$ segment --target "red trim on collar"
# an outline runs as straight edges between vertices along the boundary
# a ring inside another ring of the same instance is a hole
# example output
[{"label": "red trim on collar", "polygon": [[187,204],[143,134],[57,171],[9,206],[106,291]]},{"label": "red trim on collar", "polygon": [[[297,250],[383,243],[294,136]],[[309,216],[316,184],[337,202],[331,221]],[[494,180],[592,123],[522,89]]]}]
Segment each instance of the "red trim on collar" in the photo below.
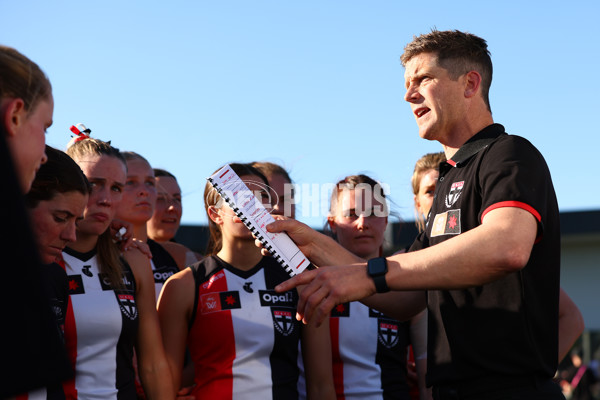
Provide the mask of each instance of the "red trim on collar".
[{"label": "red trim on collar", "polygon": [[449,160],[445,161],[453,167],[455,167],[457,163],[454,160],[450,159]]}]

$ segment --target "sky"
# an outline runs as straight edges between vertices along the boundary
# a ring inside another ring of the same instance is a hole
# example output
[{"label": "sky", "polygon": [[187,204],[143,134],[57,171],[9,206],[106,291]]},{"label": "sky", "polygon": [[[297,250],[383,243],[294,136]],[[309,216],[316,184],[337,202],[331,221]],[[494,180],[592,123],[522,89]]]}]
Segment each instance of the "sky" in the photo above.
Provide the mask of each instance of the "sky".
[{"label": "sky", "polygon": [[14,47],[40,65],[52,81],[55,104],[54,123],[47,133],[47,144],[64,150],[72,135],[68,127],[81,122],[91,129],[93,137],[110,141],[119,149],[137,152],[147,158],[153,167],[165,168],[177,176],[183,193],[183,225],[207,224],[202,201],[206,178],[225,163],[264,160],[284,165],[298,187],[298,219],[314,227],[322,227],[326,217],[329,185],[350,174],[365,173],[388,186],[392,209],[402,220],[414,220],[410,179],[415,161],[425,153],[441,151],[441,144],[420,139],[409,105],[404,100],[404,70],[399,60],[405,45],[416,35],[437,30],[458,29],[486,38],[495,65],[490,97],[494,120],[504,125],[507,132],[528,138],[542,153],[549,164],[561,212],[600,209],[600,185],[593,182],[600,145],[600,129],[596,118],[600,110],[600,2],[591,0],[529,2],[509,0],[500,2],[444,1],[411,2],[403,1],[314,0],[144,1],[0,0],[0,43]]}]

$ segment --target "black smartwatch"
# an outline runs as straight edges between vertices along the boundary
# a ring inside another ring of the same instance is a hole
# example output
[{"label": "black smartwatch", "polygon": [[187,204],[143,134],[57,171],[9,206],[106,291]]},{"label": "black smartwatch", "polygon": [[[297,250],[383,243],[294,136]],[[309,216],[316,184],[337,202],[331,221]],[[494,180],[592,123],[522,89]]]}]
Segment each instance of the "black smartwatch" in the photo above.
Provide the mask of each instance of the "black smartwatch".
[{"label": "black smartwatch", "polygon": [[385,279],[385,275],[388,269],[387,266],[387,261],[385,257],[379,257],[368,260],[367,267],[367,274],[373,279],[376,289],[376,293],[384,293],[390,290],[387,284]]}]

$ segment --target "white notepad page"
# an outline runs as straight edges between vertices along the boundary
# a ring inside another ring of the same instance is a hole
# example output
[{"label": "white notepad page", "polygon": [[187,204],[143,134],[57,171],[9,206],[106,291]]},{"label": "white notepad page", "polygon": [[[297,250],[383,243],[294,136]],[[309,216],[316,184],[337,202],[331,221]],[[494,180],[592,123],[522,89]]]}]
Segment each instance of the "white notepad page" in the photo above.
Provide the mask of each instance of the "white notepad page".
[{"label": "white notepad page", "polygon": [[267,232],[266,228],[274,219],[252,192],[228,164],[207,179],[242,221],[263,244],[263,245],[292,277],[308,267],[309,261],[286,233],[275,233]]}]

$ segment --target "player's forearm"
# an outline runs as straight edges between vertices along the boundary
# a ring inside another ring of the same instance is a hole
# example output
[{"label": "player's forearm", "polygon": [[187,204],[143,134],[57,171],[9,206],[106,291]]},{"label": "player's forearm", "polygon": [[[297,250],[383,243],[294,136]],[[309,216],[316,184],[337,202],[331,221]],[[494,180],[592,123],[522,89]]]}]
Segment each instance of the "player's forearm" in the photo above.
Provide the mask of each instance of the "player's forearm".
[{"label": "player's forearm", "polygon": [[165,362],[160,362],[156,363],[152,363],[150,367],[144,368],[140,367],[140,378],[142,382],[146,396],[149,400],[160,399],[175,399],[175,390],[171,376],[171,372],[167,363]]}]

